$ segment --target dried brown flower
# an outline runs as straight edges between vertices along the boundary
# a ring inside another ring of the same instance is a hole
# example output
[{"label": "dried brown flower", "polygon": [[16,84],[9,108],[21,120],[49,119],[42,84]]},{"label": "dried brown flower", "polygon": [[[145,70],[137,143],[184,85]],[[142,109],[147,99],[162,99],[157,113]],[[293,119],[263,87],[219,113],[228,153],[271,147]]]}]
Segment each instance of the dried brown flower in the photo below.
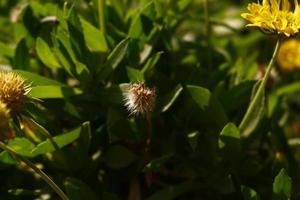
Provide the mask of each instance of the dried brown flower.
[{"label": "dried brown flower", "polygon": [[133,115],[142,115],[144,116],[152,112],[153,112],[155,106],[156,94],[156,89],[154,88],[150,88],[146,87],[144,83],[139,83],[137,84],[132,84],[125,96],[125,105],[132,116]]}]

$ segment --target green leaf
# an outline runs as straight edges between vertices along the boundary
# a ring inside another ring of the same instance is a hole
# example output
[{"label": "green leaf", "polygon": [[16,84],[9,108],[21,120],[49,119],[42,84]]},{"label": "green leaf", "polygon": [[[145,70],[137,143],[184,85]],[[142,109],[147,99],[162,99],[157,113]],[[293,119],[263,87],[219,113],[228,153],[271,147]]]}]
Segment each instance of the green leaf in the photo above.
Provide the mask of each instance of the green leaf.
[{"label": "green leaf", "polygon": [[7,164],[13,165],[18,163],[17,162],[7,151],[6,151],[2,151],[0,154],[0,162]]},{"label": "green leaf", "polygon": [[37,54],[43,63],[47,66],[51,68],[60,68],[61,66],[58,62],[56,58],[52,52],[49,46],[48,45],[42,38],[38,37],[36,41],[36,48]]},{"label": "green leaf", "polygon": [[100,70],[100,78],[102,79],[106,79],[117,67],[124,58],[127,52],[130,40],[131,39],[127,38],[123,40],[113,49],[113,50],[108,57],[106,62],[104,66],[105,67]]},{"label": "green leaf", "polygon": [[104,35],[102,31],[98,29],[82,18],[80,18],[80,21],[82,25],[84,37],[88,48],[93,52],[107,52],[108,50],[108,48],[106,40]]},{"label": "green leaf", "polygon": [[34,157],[34,153],[33,155],[32,151],[35,147],[35,146],[31,141],[26,138],[17,137],[12,140],[9,140],[8,145],[10,147],[16,151],[19,154],[23,156],[30,157]]},{"label": "green leaf", "polygon": [[145,65],[142,70],[143,74],[147,75],[148,74],[152,71],[155,65],[156,65],[160,58],[163,53],[164,52],[159,52],[155,54],[149,59],[148,59],[147,63]]},{"label": "green leaf", "polygon": [[260,200],[260,199],[256,191],[248,187],[244,186],[242,186],[241,189],[242,194],[244,198],[244,200]]},{"label": "green leaf", "polygon": [[26,81],[30,83],[34,86],[45,86],[49,85],[58,86],[62,86],[65,85],[59,82],[51,79],[49,79],[44,77],[37,74],[32,73],[27,71],[18,70],[14,70],[14,71],[22,76]]},{"label": "green leaf", "polygon": [[222,127],[226,124],[227,120],[227,117],[222,106],[221,105],[208,89],[198,86],[189,85],[187,86],[186,87],[188,92],[193,100],[201,110],[203,110],[209,119],[212,120],[218,125]]},{"label": "green leaf", "polygon": [[13,57],[14,53],[13,49],[9,47],[9,46],[5,44],[0,42],[0,55],[3,56],[9,57]]},{"label": "green leaf", "polygon": [[95,98],[96,101],[101,103],[105,105],[113,105],[115,104],[120,105],[124,104],[124,101],[125,93],[128,92],[129,87],[130,89],[130,84],[126,83],[125,83],[118,85],[114,85],[110,87],[100,89],[99,91],[94,98]]},{"label": "green leaf", "polygon": [[296,82],[279,88],[277,89],[276,94],[277,95],[279,96],[293,93],[300,91],[300,82]]},{"label": "green leaf", "polygon": [[92,189],[85,183],[78,179],[68,177],[64,183],[64,187],[65,185],[67,195],[70,199],[71,200],[81,200],[85,199],[90,200],[95,200],[99,199]]},{"label": "green leaf", "polygon": [[228,123],[223,129],[220,134],[219,139],[219,147],[223,157],[228,160],[235,161],[237,160],[240,155],[241,149],[240,136],[240,132],[238,128],[232,123]]},{"label": "green leaf", "polygon": [[[57,144],[60,148],[61,148],[71,143],[80,137],[81,132],[83,127],[81,126],[67,133],[53,137],[53,139]],[[55,151],[55,149],[49,139],[48,139],[36,146],[32,151],[32,152],[34,155],[38,155],[48,153]]]},{"label": "green leaf", "polygon": [[106,164],[111,168],[116,169],[120,169],[128,166],[132,163],[137,159],[137,157],[133,152],[126,148],[120,145],[113,145],[115,146],[111,146],[107,151],[104,157],[105,161]]},{"label": "green leaf", "polygon": [[[245,137],[249,136],[256,128],[264,114],[265,98],[265,91],[263,90],[259,96],[254,107],[254,108],[250,114],[249,112],[249,118],[248,116],[247,121],[244,121],[242,125],[239,126],[241,133],[242,136]],[[255,94],[258,88],[261,83],[259,80],[253,87],[251,100],[250,102],[252,101]],[[249,110],[249,107],[248,108]]]},{"label": "green leaf", "polygon": [[179,97],[183,90],[182,86],[181,85],[177,85],[171,92],[166,95],[161,99],[159,104],[161,105],[157,106],[160,108],[161,112],[165,112],[168,111],[175,102],[178,97]]},{"label": "green leaf", "polygon": [[275,196],[276,199],[285,200],[283,199],[288,199],[291,197],[292,185],[292,181],[290,177],[288,175],[285,169],[283,168],[278,174],[275,178],[273,184],[273,192]]},{"label": "green leaf", "polygon": [[143,172],[151,171],[158,168],[166,162],[175,155],[174,154],[174,153],[166,155],[165,155],[159,158],[154,159],[150,162],[147,164],[146,165],[143,170]]},{"label": "green leaf", "polygon": [[30,58],[29,54],[29,50],[26,44],[26,40],[24,39],[22,39],[18,44],[16,50],[14,60],[14,67],[18,69],[28,69],[30,68],[29,59]]},{"label": "green leaf", "polygon": [[126,67],[128,77],[131,83],[138,83],[144,81],[144,76],[142,72],[140,70],[129,67]]},{"label": "green leaf", "polygon": [[78,95],[82,93],[82,91],[78,89],[75,89],[71,87],[65,86],[37,86],[32,88],[29,94],[30,97],[43,99],[62,98]]}]

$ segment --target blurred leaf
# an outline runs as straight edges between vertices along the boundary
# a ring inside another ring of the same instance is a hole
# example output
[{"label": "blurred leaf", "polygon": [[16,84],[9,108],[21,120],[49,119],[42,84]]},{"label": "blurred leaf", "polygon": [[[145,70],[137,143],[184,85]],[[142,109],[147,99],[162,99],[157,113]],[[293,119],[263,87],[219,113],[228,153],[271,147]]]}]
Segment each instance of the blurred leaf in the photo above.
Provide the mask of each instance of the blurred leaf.
[{"label": "blurred leaf", "polygon": [[138,83],[144,81],[144,76],[142,72],[140,70],[129,67],[126,67],[128,77],[131,83]]},{"label": "blurred leaf", "polygon": [[[61,148],[71,143],[80,137],[80,133],[81,133],[83,127],[81,126],[69,132],[53,137],[53,139],[57,144],[60,148]],[[49,139],[48,139],[36,146],[32,151],[32,153],[36,155],[48,153],[55,151],[55,149]]]},{"label": "blurred leaf", "polygon": [[241,189],[244,199],[245,200],[260,200],[260,199],[256,191],[248,187],[244,186],[242,186]]},{"label": "blurred leaf", "polygon": [[71,200],[81,200],[85,199],[90,200],[97,200],[98,198],[97,196],[89,186],[85,183],[78,179],[68,177],[64,183],[64,185],[66,189],[67,195],[70,199]]},{"label": "blurred leaf", "polygon": [[153,69],[159,60],[160,58],[163,53],[164,52],[159,52],[155,54],[150,58],[149,58],[147,62],[143,68],[142,71],[143,75],[144,73],[145,75],[150,73]]},{"label": "blurred leaf", "polygon": [[143,170],[143,172],[151,171],[157,168],[158,168],[166,162],[175,155],[173,154],[168,154],[166,155],[165,155],[159,158],[153,159],[151,162],[147,163]]},{"label": "blurred leaf", "polygon": [[0,162],[7,164],[12,164],[10,165],[17,164],[17,162],[8,152],[4,151],[3,150],[0,154]]},{"label": "blurred leaf", "polygon": [[51,79],[49,79],[45,77],[27,71],[17,70],[13,70],[22,76],[26,81],[30,83],[34,86],[45,86],[49,85],[56,86],[61,86],[65,85],[61,83]]},{"label": "blurred leaf", "polygon": [[162,111],[160,112],[165,112],[169,110],[172,105],[173,105],[176,100],[180,95],[183,90],[182,86],[181,85],[177,85],[171,92],[166,95],[161,99],[160,104],[158,107],[160,108],[158,109]]},{"label": "blurred leaf", "polygon": [[137,157],[133,152],[126,148],[122,146],[118,145],[114,145],[110,147],[105,154],[104,159],[105,162],[110,168],[117,169],[123,168],[128,166],[132,163],[137,159]]},{"label": "blurred leaf", "polygon": [[297,82],[290,84],[279,88],[277,89],[276,94],[278,96],[289,94],[294,93],[300,91],[300,82]]},{"label": "blurred leaf", "polygon": [[82,93],[83,92],[78,89],[75,89],[71,87],[65,86],[37,86],[32,88],[29,94],[30,97],[38,98],[43,99],[59,98],[63,98],[77,95]]},{"label": "blurred leaf", "polygon": [[31,141],[26,138],[16,137],[18,138],[13,139],[8,141],[8,146],[15,150],[18,154],[28,157],[34,157],[35,154],[32,153],[32,151],[35,147],[35,146]]},{"label": "blurred leaf", "polygon": [[223,157],[228,160],[235,162],[236,162],[238,158],[240,155],[241,149],[240,136],[240,132],[238,128],[232,123],[228,123],[223,129],[220,134],[219,139],[219,147]]},{"label": "blurred leaf", "polygon": [[82,26],[85,40],[88,47],[92,52],[106,52],[108,51],[108,47],[104,35],[101,30],[98,29],[82,18],[80,18],[80,19]]},{"label": "blurred leaf", "polygon": [[14,63],[14,67],[18,69],[28,69],[30,68],[29,61],[30,56],[29,54],[29,50],[26,44],[26,40],[24,39],[22,39],[18,44],[15,52]]},{"label": "blurred leaf", "polygon": [[39,57],[43,63],[47,66],[51,68],[59,68],[61,67],[57,60],[56,59],[47,43],[41,38],[39,36],[36,41],[36,50]]},{"label": "blurred leaf", "polygon": [[220,103],[214,98],[209,90],[205,88],[198,86],[188,85],[187,88],[188,93],[192,96],[191,97],[195,102],[203,111],[207,111],[207,114],[217,125],[222,126],[227,122],[227,117]]},{"label": "blurred leaf", "polygon": [[103,68],[101,68],[100,73],[100,78],[102,79],[106,79],[117,67],[126,55],[128,47],[130,40],[131,39],[127,38],[123,40],[113,49],[113,50],[108,57],[106,62]]},{"label": "blurred leaf", "polygon": [[13,57],[14,53],[13,49],[9,47],[9,46],[5,44],[0,42],[0,55],[2,56]]},{"label": "blurred leaf", "polygon": [[283,168],[278,174],[275,178],[273,184],[273,192],[275,196],[276,199],[279,200],[289,199],[291,197],[292,187],[292,182],[291,178],[288,175],[285,169]]},{"label": "blurred leaf", "polygon": [[100,102],[105,105],[111,105],[115,104],[120,105],[124,104],[124,100],[125,94],[128,90],[130,86],[130,84],[125,83],[118,85],[114,85],[110,87],[104,88],[103,88],[96,94],[95,101],[96,99],[99,103]]}]

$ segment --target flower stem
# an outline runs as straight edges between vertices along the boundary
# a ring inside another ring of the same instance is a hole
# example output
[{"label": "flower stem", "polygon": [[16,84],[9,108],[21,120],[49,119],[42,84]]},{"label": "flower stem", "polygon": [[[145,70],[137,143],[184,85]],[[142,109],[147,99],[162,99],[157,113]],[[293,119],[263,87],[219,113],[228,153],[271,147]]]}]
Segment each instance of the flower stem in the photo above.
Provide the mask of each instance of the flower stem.
[{"label": "flower stem", "polygon": [[105,0],[98,0],[98,12],[99,22],[99,26],[101,30],[104,34],[106,33],[106,29],[105,16]]},{"label": "flower stem", "polygon": [[255,106],[258,102],[259,98],[262,94],[264,91],[269,77],[273,66],[275,62],[275,59],[277,55],[279,49],[280,43],[280,37],[279,37],[276,44],[272,57],[267,67],[266,71],[262,80],[257,90],[253,99],[250,103],[245,115],[244,116],[239,126],[239,129],[242,130],[246,127],[245,126],[246,123],[249,119],[255,108]]},{"label": "flower stem", "polygon": [[2,142],[0,140],[0,148],[6,151],[12,155],[18,160],[23,162],[38,174],[39,174],[44,181],[60,196],[62,200],[69,200],[69,199],[64,193],[54,182],[54,181],[41,170],[34,165],[34,164],[24,157],[20,155],[14,150],[6,145]]}]

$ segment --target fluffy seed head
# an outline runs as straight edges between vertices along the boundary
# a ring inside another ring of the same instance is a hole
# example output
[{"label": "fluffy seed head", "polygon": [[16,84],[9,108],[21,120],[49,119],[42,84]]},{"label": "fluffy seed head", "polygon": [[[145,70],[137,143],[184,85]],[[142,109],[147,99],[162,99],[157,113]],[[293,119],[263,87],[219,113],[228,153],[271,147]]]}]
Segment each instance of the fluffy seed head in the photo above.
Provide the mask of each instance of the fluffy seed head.
[{"label": "fluffy seed head", "polygon": [[0,102],[0,128],[2,128],[6,127],[10,118],[9,111],[6,105],[1,101]]},{"label": "fluffy seed head", "polygon": [[154,88],[149,88],[144,85],[144,83],[139,83],[137,84],[132,84],[125,96],[125,105],[132,116],[133,115],[142,115],[144,116],[152,112],[153,112],[155,106],[156,94],[156,89]]},{"label": "fluffy seed head", "polygon": [[19,75],[15,73],[15,72],[2,70],[1,72],[0,70],[0,101],[2,101],[7,107],[10,111],[10,114],[13,115],[20,110],[25,100],[26,96],[30,90],[31,89],[30,85],[25,84],[25,80]]}]

